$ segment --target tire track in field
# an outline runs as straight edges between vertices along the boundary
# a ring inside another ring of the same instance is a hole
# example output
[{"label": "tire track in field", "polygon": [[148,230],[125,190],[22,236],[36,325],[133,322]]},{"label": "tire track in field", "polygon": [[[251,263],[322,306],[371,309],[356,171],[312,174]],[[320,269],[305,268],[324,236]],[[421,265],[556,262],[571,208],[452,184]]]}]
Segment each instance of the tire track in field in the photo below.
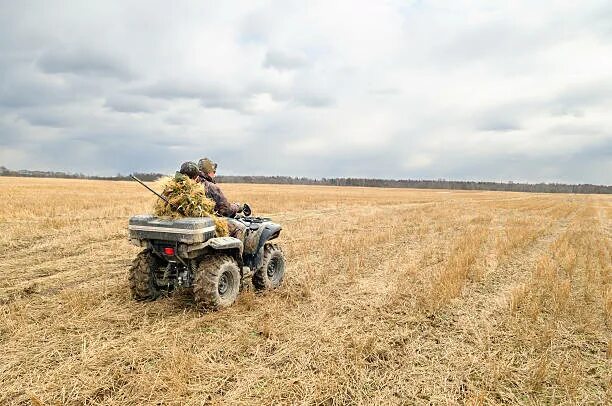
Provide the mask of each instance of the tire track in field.
[{"label": "tire track in field", "polygon": [[[500,264],[496,263],[493,269],[486,272],[478,282],[468,284],[460,298],[462,303],[451,308],[449,312],[458,317],[459,324],[465,319],[475,319],[479,320],[488,319],[506,305],[512,289],[527,281],[535,267],[539,257],[548,251],[553,242],[566,230],[571,220],[577,213],[573,212],[570,216],[556,221],[551,230],[544,235],[539,237],[527,246],[519,249],[512,254]],[[475,318],[476,314],[480,315]]]},{"label": "tire track in field", "polygon": [[398,210],[415,207],[422,207],[440,204],[447,201],[434,201],[432,202],[417,202],[394,204],[372,206],[354,205],[346,205],[339,208],[328,208],[307,210],[291,211],[285,211],[281,213],[276,213],[266,214],[272,216],[272,221],[283,222],[301,221],[342,214],[357,214],[367,212],[380,212]]},{"label": "tire track in field", "polygon": [[103,242],[112,239],[125,238],[127,241],[127,225],[123,228],[110,226],[106,225],[106,227],[99,226],[94,229],[79,229],[74,226],[70,229],[34,237],[30,239],[19,241],[19,246],[11,248],[6,252],[0,254],[0,264],[14,265],[18,263],[24,265],[29,265],[23,262],[30,260],[36,263],[39,257],[43,257],[48,254],[63,255],[80,251],[90,245]]},{"label": "tire track in field", "polygon": [[[40,256],[36,266],[26,266],[27,274],[20,272],[6,273],[0,287],[0,301],[11,301],[16,298],[24,295],[41,294],[45,292],[60,292],[66,287],[95,279],[106,278],[110,275],[125,272],[132,259],[131,250],[126,250],[119,255],[111,255],[107,254],[118,251],[116,246],[123,238],[105,239],[101,242],[93,242],[88,245],[93,249],[84,249],[67,256],[50,256],[42,260]],[[113,264],[121,264],[126,266],[119,269]]]},{"label": "tire track in field", "polygon": [[603,202],[597,202],[601,204],[592,206],[597,210],[597,217],[601,228],[603,233],[610,239],[612,232],[612,224],[608,218],[608,213],[610,209],[610,205],[604,205]]},{"label": "tire track in field", "polygon": [[[419,284],[429,278],[430,272],[419,268],[419,264],[424,247],[429,247],[431,242],[424,241],[422,236],[416,234],[412,224],[405,224],[399,227],[391,221],[389,225],[375,224],[378,230],[389,229],[393,236],[371,245],[362,251],[358,255],[341,273],[342,284],[351,287],[346,292],[338,295],[339,300],[343,298],[349,300],[353,306],[360,306],[364,304],[370,309],[381,309],[393,294],[395,287],[393,283],[396,275],[411,269],[419,273],[413,275]],[[470,212],[479,205],[479,201],[461,201],[453,200],[421,203],[412,203],[371,207],[353,207],[349,210],[329,210],[340,212],[349,216],[354,215],[373,214],[386,211],[390,208],[397,212],[415,207],[447,205],[449,210],[460,204],[466,212]],[[457,231],[455,227],[464,223],[465,219],[455,218],[446,224],[446,233],[453,234]],[[442,232],[429,229],[428,239],[439,239]],[[319,211],[312,211],[305,218],[317,217],[321,215]],[[289,242],[308,240],[308,238],[292,238]],[[438,263],[426,267],[435,267]],[[363,299],[368,299],[366,304]]]},{"label": "tire track in field", "polygon": [[[415,395],[420,401],[465,404],[470,391],[479,384],[479,377],[488,373],[482,370],[482,365],[495,349],[495,316],[505,305],[505,294],[517,284],[527,279],[534,268],[539,255],[546,251],[559,235],[563,233],[570,223],[570,217],[554,222],[548,233],[534,240],[527,246],[512,252],[505,262],[486,273],[477,282],[468,282],[464,287],[461,295],[452,300],[439,310],[428,313],[417,304],[395,307],[384,307],[389,313],[376,312],[381,321],[397,331],[397,335],[401,342],[401,346],[396,348],[393,341],[385,343],[389,347],[394,349],[396,358],[403,367],[397,377],[390,380],[389,385],[384,391],[392,392],[396,390],[394,380],[399,381],[411,380],[419,386],[418,382],[428,382],[433,375],[441,378],[433,388],[422,385],[426,390]],[[439,393],[446,393],[446,397],[442,399],[438,398]],[[417,278],[424,276],[417,273]]]},{"label": "tire track in field", "polygon": [[[588,210],[578,208],[565,217],[554,221],[548,232],[526,247],[513,253],[507,261],[497,266],[479,282],[472,284],[461,298],[426,325],[425,333],[419,339],[419,345],[428,346],[428,336],[436,336],[436,342],[440,347],[451,349],[444,354],[433,357],[434,370],[429,371],[437,375],[444,371],[436,366],[441,364],[454,373],[449,375],[456,385],[456,402],[465,403],[484,396],[502,403],[526,403],[526,400],[542,399],[543,393],[533,387],[533,380],[537,378],[538,357],[550,363],[550,368],[558,368],[552,379],[562,379],[563,363],[576,356],[577,368],[584,373],[591,368],[601,367],[605,361],[597,360],[591,349],[579,349],[580,353],[563,353],[570,347],[576,350],[576,343],[569,340],[571,335],[558,325],[552,328],[562,329],[549,338],[544,323],[530,321],[511,312],[508,304],[514,288],[528,283],[542,255],[547,255],[556,241],[581,220],[580,215]],[[539,341],[517,341],[520,329],[525,329],[525,334],[537,337]],[[605,339],[600,339],[598,351],[605,353]],[[552,389],[552,403],[555,404],[555,389]],[[562,392],[558,394],[561,399],[568,394]],[[605,378],[598,382],[603,385]]]}]

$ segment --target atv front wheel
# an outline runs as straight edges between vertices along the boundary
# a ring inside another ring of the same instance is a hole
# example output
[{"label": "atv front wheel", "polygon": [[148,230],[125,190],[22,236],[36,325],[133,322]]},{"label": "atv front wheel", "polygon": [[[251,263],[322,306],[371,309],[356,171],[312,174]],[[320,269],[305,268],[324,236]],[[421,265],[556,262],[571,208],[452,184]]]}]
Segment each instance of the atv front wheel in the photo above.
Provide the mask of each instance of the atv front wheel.
[{"label": "atv front wheel", "polygon": [[235,260],[229,256],[225,255],[212,255],[204,258],[198,266],[195,275],[193,286],[194,298],[197,305],[204,310],[217,310],[231,306],[238,296],[241,280],[239,267]]},{"label": "atv front wheel", "polygon": [[156,283],[155,273],[160,265],[160,261],[151,251],[147,249],[138,254],[129,270],[129,283],[132,296],[135,300],[142,301],[151,301],[157,299],[161,293],[161,288]]},{"label": "atv front wheel", "polygon": [[256,289],[260,290],[277,288],[281,284],[284,277],[285,269],[285,258],[283,253],[279,246],[275,244],[266,244],[264,248],[263,265],[259,268],[258,268],[253,277],[253,283]]}]

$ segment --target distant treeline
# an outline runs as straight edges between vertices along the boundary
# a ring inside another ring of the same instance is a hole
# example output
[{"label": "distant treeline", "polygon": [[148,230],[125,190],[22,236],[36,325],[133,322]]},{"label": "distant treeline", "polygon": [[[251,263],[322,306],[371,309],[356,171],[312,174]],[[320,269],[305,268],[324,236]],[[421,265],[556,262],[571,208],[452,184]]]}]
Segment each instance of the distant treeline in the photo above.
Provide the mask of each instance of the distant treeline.
[{"label": "distant treeline", "polygon": [[[72,173],[49,171],[19,170],[10,170],[3,166],[0,166],[0,176],[28,177],[43,178],[54,178],[77,179],[104,180],[120,181],[125,180],[131,180],[131,178],[127,175],[118,174],[114,176],[97,176],[87,175],[80,173]],[[135,172],[133,175],[144,181],[153,181],[161,177],[167,175],[158,173],[141,173]]]},{"label": "distant treeline", "polygon": [[[508,182],[455,181],[442,179],[434,180],[398,180],[355,178],[330,178],[314,179],[303,177],[273,176],[218,176],[217,180],[221,183],[285,184],[308,185],[349,186],[399,188],[470,190],[508,191],[542,193],[573,193],[596,194],[612,194],[612,186],[587,184],[537,183],[533,184]],[[80,173],[73,173],[23,170],[13,171],[0,165],[0,176],[36,177],[80,179],[107,180],[130,180],[129,175],[103,176],[91,176]],[[140,179],[146,181],[152,181],[167,175],[158,173],[133,173]]]},{"label": "distant treeline", "polygon": [[585,184],[576,185],[556,183],[540,183],[534,184],[510,182],[506,183],[473,181],[455,181],[442,179],[434,180],[414,180],[410,179],[404,180],[373,179],[361,178],[326,178],[318,179],[278,176],[218,176],[219,183],[248,183],[281,184],[322,185],[398,188],[439,189],[468,190],[512,191],[521,192],[548,193],[563,193],[608,194],[612,193],[612,186]]}]

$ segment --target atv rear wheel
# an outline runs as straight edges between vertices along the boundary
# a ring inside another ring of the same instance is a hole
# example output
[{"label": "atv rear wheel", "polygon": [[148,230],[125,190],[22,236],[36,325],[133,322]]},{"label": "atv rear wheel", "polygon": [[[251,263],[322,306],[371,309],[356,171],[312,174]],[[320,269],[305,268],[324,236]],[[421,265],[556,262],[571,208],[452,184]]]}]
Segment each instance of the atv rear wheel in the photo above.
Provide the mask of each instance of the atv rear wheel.
[{"label": "atv rear wheel", "polygon": [[253,277],[253,283],[256,289],[260,290],[277,288],[282,283],[285,271],[285,258],[283,253],[279,246],[275,244],[266,244],[264,248],[263,262],[261,267],[257,269]]},{"label": "atv rear wheel", "polygon": [[160,296],[162,288],[156,284],[155,273],[160,266],[160,260],[151,251],[147,249],[138,254],[129,270],[129,283],[132,296],[135,300],[142,301],[151,301],[156,299]]},{"label": "atv rear wheel", "polygon": [[212,255],[204,258],[199,264],[195,273],[193,288],[195,303],[201,308],[205,310],[217,310],[231,306],[237,298],[239,292],[241,279],[238,265],[232,257],[225,255]]}]

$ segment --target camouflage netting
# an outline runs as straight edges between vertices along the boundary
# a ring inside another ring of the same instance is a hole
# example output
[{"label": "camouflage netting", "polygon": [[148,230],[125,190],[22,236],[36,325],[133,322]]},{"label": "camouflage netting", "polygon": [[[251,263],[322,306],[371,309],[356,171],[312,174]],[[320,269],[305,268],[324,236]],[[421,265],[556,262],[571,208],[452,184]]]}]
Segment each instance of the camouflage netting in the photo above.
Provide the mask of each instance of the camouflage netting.
[{"label": "camouflage netting", "polygon": [[[157,182],[159,186],[155,189],[162,189],[162,194],[170,203],[179,208],[189,217],[209,217],[214,220],[216,227],[216,237],[225,236],[229,235],[227,220],[217,217],[214,213],[215,202],[207,197],[206,197],[204,188],[198,183],[184,175],[177,173],[175,177],[169,177],[163,178]],[[154,209],[154,215],[161,217],[178,218],[184,216],[170,207],[167,203],[160,199],[157,199]]]}]

